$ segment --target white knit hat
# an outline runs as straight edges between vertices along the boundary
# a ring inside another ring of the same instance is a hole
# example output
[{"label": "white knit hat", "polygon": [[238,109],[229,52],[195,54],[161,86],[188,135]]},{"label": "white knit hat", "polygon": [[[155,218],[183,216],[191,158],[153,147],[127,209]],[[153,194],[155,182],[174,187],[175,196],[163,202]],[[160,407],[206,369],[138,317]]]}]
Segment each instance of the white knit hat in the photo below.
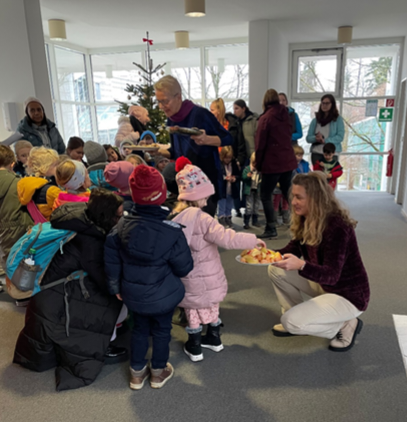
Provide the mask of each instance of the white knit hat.
[{"label": "white knit hat", "polygon": [[32,102],[36,102],[40,104],[44,111],[44,107],[41,101],[35,97],[29,97],[25,100],[24,105],[24,110],[26,110],[28,105]]}]

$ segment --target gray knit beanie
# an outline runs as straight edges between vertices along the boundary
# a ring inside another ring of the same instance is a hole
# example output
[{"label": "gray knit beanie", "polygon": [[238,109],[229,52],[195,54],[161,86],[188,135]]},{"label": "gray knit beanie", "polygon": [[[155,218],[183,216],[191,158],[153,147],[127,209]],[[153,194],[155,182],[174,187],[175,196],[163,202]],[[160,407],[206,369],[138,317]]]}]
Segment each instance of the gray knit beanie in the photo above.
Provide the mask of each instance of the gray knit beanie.
[{"label": "gray knit beanie", "polygon": [[90,166],[94,164],[101,163],[105,163],[108,161],[108,157],[106,151],[102,145],[97,143],[98,142],[90,141],[86,141],[84,147],[84,153],[86,157],[88,165]]}]

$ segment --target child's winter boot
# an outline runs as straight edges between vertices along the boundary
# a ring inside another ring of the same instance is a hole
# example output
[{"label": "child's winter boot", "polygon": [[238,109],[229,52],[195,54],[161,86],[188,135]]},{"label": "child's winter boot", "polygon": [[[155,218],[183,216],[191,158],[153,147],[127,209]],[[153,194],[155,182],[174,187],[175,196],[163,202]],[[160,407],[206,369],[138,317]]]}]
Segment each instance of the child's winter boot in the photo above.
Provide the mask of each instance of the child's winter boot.
[{"label": "child's winter boot", "polygon": [[[195,362],[202,361],[204,357],[202,352],[201,343],[201,331],[193,333],[188,333],[189,337],[188,341],[185,343],[184,347],[184,351],[191,360],[191,361]],[[188,331],[188,327],[187,327],[187,333]]]},{"label": "child's winter boot", "polygon": [[252,219],[252,225],[255,227],[261,227],[261,225],[258,221],[258,216],[257,214],[253,214]]},{"label": "child's winter boot", "polygon": [[215,352],[219,352],[223,350],[225,348],[224,347],[221,341],[220,334],[220,327],[223,325],[220,323],[216,326],[212,326],[214,325],[209,324],[207,328],[207,332],[205,336],[202,336],[201,345],[203,348],[207,348]]}]

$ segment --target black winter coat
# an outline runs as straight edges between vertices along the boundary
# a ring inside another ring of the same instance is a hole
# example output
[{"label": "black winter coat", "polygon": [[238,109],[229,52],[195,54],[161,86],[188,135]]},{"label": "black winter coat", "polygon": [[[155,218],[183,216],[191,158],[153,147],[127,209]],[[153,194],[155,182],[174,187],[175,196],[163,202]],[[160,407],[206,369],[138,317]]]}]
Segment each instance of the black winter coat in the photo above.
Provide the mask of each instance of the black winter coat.
[{"label": "black winter coat", "polygon": [[55,255],[43,279],[44,285],[65,277],[77,270],[84,270],[88,274],[84,282],[91,297],[87,300],[83,297],[78,281],[71,281],[66,285],[69,301],[70,324],[68,338],[65,329],[66,318],[64,300],[64,288],[62,284],[41,292],[32,297],[27,308],[25,325],[18,338],[13,361],[31,370],[41,372],[56,367],[56,390],[60,391],[82,387],[91,384],[99,374],[104,364],[104,356],[108,347],[122,304],[117,298],[110,295],[107,290],[103,259],[105,232],[88,219],[86,212],[86,203],[69,203],[58,208],[51,216],[51,225],[55,228],[76,231],[77,235],[63,247],[63,255],[59,252]]},{"label": "black winter coat", "polygon": [[190,250],[180,225],[171,221],[166,221],[170,210],[157,206],[145,206],[135,205],[130,214],[123,217],[109,235],[105,245],[105,268],[108,279],[109,290],[111,294],[121,294],[123,301],[130,310],[143,315],[158,315],[167,313],[174,309],[183,299],[185,292],[184,286],[180,279],[188,274],[193,269],[193,261]]},{"label": "black winter coat", "polygon": [[[236,181],[233,183],[231,183],[231,190],[232,198],[237,199],[235,198],[239,198],[240,194],[240,190],[241,172],[237,164],[236,159],[233,158],[231,162],[232,166],[232,176],[236,176]],[[227,197],[227,181],[223,179],[226,177],[226,170],[224,164],[222,163],[223,186],[222,187],[221,199],[223,199]]]},{"label": "black winter coat", "polygon": [[239,120],[234,114],[230,113],[226,113],[225,118],[229,123],[228,131],[229,131],[233,138],[233,145],[232,145],[234,157],[240,164],[242,166],[244,165],[247,157],[246,151],[246,147],[244,138],[240,135]]}]

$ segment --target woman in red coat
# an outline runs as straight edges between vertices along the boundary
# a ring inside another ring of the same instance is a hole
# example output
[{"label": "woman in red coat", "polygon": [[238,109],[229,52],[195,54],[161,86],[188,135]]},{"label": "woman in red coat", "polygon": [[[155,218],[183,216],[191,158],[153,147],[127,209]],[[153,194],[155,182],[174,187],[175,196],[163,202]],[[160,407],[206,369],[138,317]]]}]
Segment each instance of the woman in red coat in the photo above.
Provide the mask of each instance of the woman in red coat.
[{"label": "woman in red coat", "polygon": [[279,94],[273,89],[269,89],[265,94],[263,101],[263,108],[264,112],[258,120],[258,126],[255,139],[256,157],[256,168],[262,175],[261,194],[261,198],[267,222],[264,233],[258,238],[277,238],[277,231],[275,226],[274,211],[272,201],[272,193],[279,182],[283,197],[288,200],[288,195],[291,184],[292,171],[297,168],[296,158],[291,143],[292,130],[291,123],[287,108],[279,103]]}]

